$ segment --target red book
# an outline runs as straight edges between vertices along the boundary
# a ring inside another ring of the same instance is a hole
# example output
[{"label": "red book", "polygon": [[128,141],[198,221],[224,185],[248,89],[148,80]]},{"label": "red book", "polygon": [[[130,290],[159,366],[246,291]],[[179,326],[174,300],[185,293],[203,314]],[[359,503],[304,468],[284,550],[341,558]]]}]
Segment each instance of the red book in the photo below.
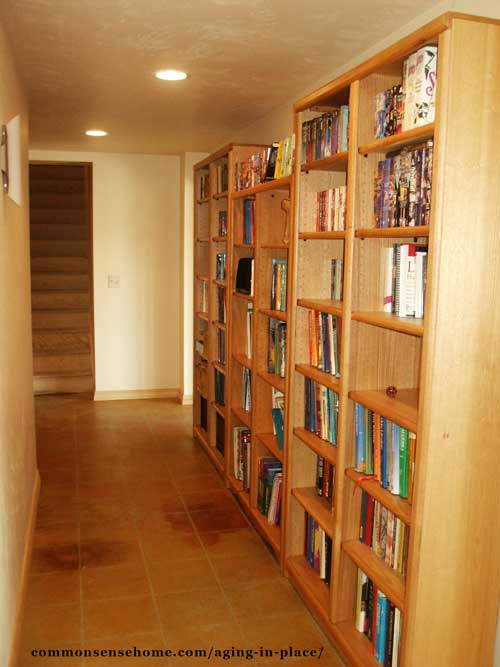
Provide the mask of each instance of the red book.
[{"label": "red book", "polygon": [[364,543],[368,546],[372,546],[373,519],[374,511],[374,498],[370,495],[368,495],[367,507],[366,514],[366,526],[365,530]]}]

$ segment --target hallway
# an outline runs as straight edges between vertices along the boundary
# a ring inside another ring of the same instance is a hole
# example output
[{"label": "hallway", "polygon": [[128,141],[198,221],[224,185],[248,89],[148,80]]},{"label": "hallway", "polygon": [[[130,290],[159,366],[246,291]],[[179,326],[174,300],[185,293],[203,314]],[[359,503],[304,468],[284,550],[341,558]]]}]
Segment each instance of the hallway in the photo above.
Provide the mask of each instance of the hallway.
[{"label": "hallway", "polygon": [[191,409],[169,401],[138,401],[94,402],[75,397],[40,397],[36,399],[38,462],[42,483],[23,633],[20,667],[35,665],[122,666],[152,663],[156,665],[196,665],[208,657],[131,657],[55,658],[31,657],[31,650],[55,648],[100,650],[137,648],[148,649],[255,649],[316,649],[323,647],[322,657],[285,660],[257,655],[251,660],[239,657],[208,659],[208,665],[280,665],[341,667],[341,662],[288,582],[281,577],[275,562],[222,483],[199,446],[191,438]]}]

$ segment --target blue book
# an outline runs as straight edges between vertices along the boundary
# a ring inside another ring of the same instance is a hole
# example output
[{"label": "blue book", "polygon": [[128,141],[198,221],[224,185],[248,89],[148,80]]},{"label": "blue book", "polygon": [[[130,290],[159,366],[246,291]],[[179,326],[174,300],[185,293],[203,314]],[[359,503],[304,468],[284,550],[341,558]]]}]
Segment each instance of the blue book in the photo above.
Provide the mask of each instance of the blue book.
[{"label": "blue book", "polygon": [[400,441],[400,426],[394,423],[392,425],[392,462],[393,466],[392,475],[392,481],[391,492],[396,495],[399,495],[400,491],[400,473],[399,469],[400,457],[399,447]]},{"label": "blue book", "polygon": [[272,408],[272,415],[274,426],[275,431],[278,442],[278,446],[281,451],[283,450],[283,416],[281,410],[278,408]]},{"label": "blue book", "polygon": [[360,404],[355,404],[355,418],[356,440],[356,471],[364,473],[365,471],[366,460],[365,457],[365,444],[363,412],[363,406]]},{"label": "blue book", "polygon": [[377,617],[376,628],[375,651],[375,660],[383,664],[385,657],[385,652],[387,636],[388,608],[388,601],[385,595],[379,590],[377,593]]},{"label": "blue book", "polygon": [[387,421],[385,417],[381,417],[380,426],[381,432],[380,436],[381,446],[381,484],[383,488],[387,488]]},{"label": "blue book", "polygon": [[244,243],[248,244],[252,244],[252,229],[253,207],[253,200],[249,199],[245,199],[244,202]]},{"label": "blue book", "polygon": [[341,152],[348,151],[348,106],[344,105],[341,107],[342,121],[342,127],[341,148]]}]

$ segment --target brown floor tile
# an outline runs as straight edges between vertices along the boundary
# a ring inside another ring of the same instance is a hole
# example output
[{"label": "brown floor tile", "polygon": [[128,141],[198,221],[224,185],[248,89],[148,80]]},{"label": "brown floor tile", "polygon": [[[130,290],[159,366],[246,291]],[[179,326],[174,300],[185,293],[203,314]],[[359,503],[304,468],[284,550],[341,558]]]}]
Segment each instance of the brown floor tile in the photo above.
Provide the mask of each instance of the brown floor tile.
[{"label": "brown floor tile", "polygon": [[231,616],[231,610],[222,591],[216,589],[207,591],[192,591],[187,596],[185,592],[164,594],[157,597],[157,602],[160,612],[160,616],[165,634],[170,637],[174,636],[177,630],[181,631],[190,626],[213,624],[226,622]]},{"label": "brown floor tile", "polygon": [[[137,635],[132,638],[119,638],[113,639],[93,640],[85,643],[84,648],[87,650],[102,652],[107,652],[107,655],[94,656],[90,658],[84,658],[83,663],[84,667],[136,667],[139,665],[150,664],[160,667],[167,667],[168,663],[167,658],[157,657],[140,657],[144,651],[152,651],[156,650],[164,652],[165,648],[163,638],[160,633],[145,634]],[[113,651],[116,651],[116,657],[113,657]],[[127,652],[131,652],[132,656],[127,656]]]},{"label": "brown floor tile", "polygon": [[207,552],[211,558],[226,558],[238,556],[257,556],[268,555],[268,552],[262,541],[253,529],[247,526],[245,528],[217,533],[215,532],[201,534],[200,537]]},{"label": "brown floor tile", "polygon": [[198,537],[193,533],[156,533],[151,531],[143,534],[142,533],[141,542],[144,554],[148,561],[165,562],[181,561],[186,560],[201,559],[205,559],[205,553],[202,545]]},{"label": "brown floor tile", "polygon": [[199,492],[187,494],[183,494],[183,499],[189,512],[204,511],[238,511],[237,505],[230,492],[222,489],[216,489],[209,493]]},{"label": "brown floor tile", "polygon": [[137,514],[137,524],[139,529],[142,534],[160,533],[164,534],[181,533],[192,534],[194,531],[193,525],[187,512],[176,512],[174,513],[166,512],[153,511]]},{"label": "brown floor tile", "polygon": [[265,554],[257,556],[243,556],[228,558],[221,558],[213,559],[212,562],[222,585],[227,588],[233,588],[243,585],[249,586],[250,585],[278,579],[281,575],[278,567],[271,555]]},{"label": "brown floor tile", "polygon": [[78,570],[79,566],[79,561],[78,548],[77,544],[62,544],[60,545],[34,548],[32,558],[32,574],[40,574],[72,570]]},{"label": "brown floor tile", "polygon": [[196,530],[200,533],[224,531],[247,527],[248,523],[242,512],[235,507],[227,510],[221,510],[195,511],[191,512],[191,517],[194,523]]},{"label": "brown floor tile", "polygon": [[249,586],[246,581],[236,588],[226,588],[225,592],[232,609],[242,623],[248,618],[261,618],[294,612],[299,612],[303,610],[303,603],[287,580],[280,578],[275,580],[268,581]]},{"label": "brown floor tile", "polygon": [[70,571],[63,571],[47,574],[33,575],[29,577],[26,602],[27,606],[54,604],[76,604],[80,602],[80,573],[76,570]]},{"label": "brown floor tile", "polygon": [[74,493],[71,493],[66,496],[58,497],[56,501],[52,496],[47,495],[43,489],[40,495],[37,516],[37,525],[42,527],[58,523],[71,523],[78,520],[78,505]]},{"label": "brown floor tile", "polygon": [[68,544],[77,544],[79,537],[78,522],[75,520],[69,523],[59,523],[57,522],[41,524],[37,522],[35,531],[34,542],[34,548],[37,548]]},{"label": "brown floor tile", "polygon": [[79,501],[79,511],[80,521],[84,522],[89,521],[95,521],[110,522],[122,519],[132,518],[132,512],[130,504],[124,498],[104,498],[82,497]]},{"label": "brown floor tile", "polygon": [[[231,659],[224,659],[222,652],[218,657],[215,653],[227,651],[230,657],[231,649],[246,648],[245,639],[238,624],[233,621],[227,621],[222,623],[203,625],[189,625],[183,629],[179,628],[166,635],[168,647],[176,651],[194,649],[205,649],[209,651],[212,646],[215,651],[208,660],[208,656],[204,659],[210,667],[225,665],[230,665],[234,667],[241,667],[252,663],[242,657],[231,657]],[[194,660],[199,661],[203,659],[177,656],[171,661],[173,665],[182,665],[182,667],[192,667]]]},{"label": "brown floor tile", "polygon": [[112,598],[147,597],[150,593],[149,583],[143,563],[131,565],[120,565],[108,567],[96,567],[88,569],[83,568],[81,572],[82,590],[84,601]]},{"label": "brown floor tile", "polygon": [[97,519],[82,520],[80,523],[80,533],[82,542],[91,542],[100,540],[109,541],[127,541],[136,539],[138,535],[134,518],[131,515],[123,517],[119,517],[112,520],[105,521]]},{"label": "brown floor tile", "polygon": [[150,633],[156,633],[160,631],[159,624],[151,597],[149,596],[115,600],[85,601],[84,606],[84,633],[87,640],[117,637],[128,637]]},{"label": "brown floor tile", "polygon": [[142,493],[135,492],[129,494],[130,500],[135,513],[143,513],[148,514],[152,511],[160,513],[163,515],[172,513],[185,512],[185,506],[180,495],[173,491],[156,492],[147,490],[149,491]]},{"label": "brown floor tile", "polygon": [[224,488],[221,478],[214,472],[200,475],[189,476],[177,481],[178,488],[182,495],[198,492],[208,492],[211,490]]},{"label": "brown floor tile", "polygon": [[[75,667],[82,667],[82,659],[73,656],[73,652],[82,650],[81,644],[66,644],[58,642],[54,647],[36,646],[29,646],[21,647],[17,667],[65,667],[66,664]],[[35,656],[31,655],[34,649],[39,653]],[[40,655],[40,651],[44,651],[47,655]],[[47,654],[52,653],[52,655]]]},{"label": "brown floor tile", "polygon": [[79,643],[81,639],[81,612],[79,604],[49,605],[45,603],[41,605],[33,605],[26,608],[23,627],[22,645],[27,648],[44,648],[56,644]]},{"label": "brown floor tile", "polygon": [[198,590],[219,590],[219,585],[207,559],[180,561],[176,562],[174,567],[171,562],[159,561],[148,563],[148,569],[151,579],[154,591],[156,595],[179,592],[189,593]]},{"label": "brown floor tile", "polygon": [[80,554],[82,567],[87,568],[91,568],[122,565],[141,565],[143,561],[140,546],[138,541],[98,540],[94,540],[96,541],[81,543]]}]

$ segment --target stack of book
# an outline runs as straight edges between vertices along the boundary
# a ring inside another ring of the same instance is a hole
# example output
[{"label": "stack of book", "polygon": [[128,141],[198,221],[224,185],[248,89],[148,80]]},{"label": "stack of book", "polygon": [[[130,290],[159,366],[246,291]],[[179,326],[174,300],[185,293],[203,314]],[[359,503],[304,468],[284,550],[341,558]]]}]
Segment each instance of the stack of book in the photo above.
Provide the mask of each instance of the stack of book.
[{"label": "stack of book", "polygon": [[226,263],[227,255],[224,251],[223,253],[217,253],[216,258],[216,279],[224,281],[226,276]]},{"label": "stack of book", "polygon": [[356,470],[365,475],[373,475],[380,483],[382,487],[403,498],[411,499],[413,486],[416,440],[416,435],[388,419],[377,414],[360,404],[355,403],[354,415],[355,419]]},{"label": "stack of book", "polygon": [[248,302],[247,306],[246,321],[246,355],[248,359],[252,359],[252,335],[253,313],[253,304]]},{"label": "stack of book", "polygon": [[228,166],[227,161],[224,162],[216,166],[216,193],[222,193],[227,192],[228,188]]},{"label": "stack of book", "polygon": [[214,392],[215,402],[220,406],[224,407],[225,403],[225,375],[214,368]]},{"label": "stack of book", "polygon": [[268,359],[267,367],[269,372],[284,378],[286,373],[285,363],[286,357],[286,323],[273,318],[269,318]]},{"label": "stack of book", "polygon": [[246,244],[253,244],[255,237],[255,231],[254,233],[255,225],[254,221],[255,219],[255,198],[245,198],[243,202],[244,223],[243,230],[243,242]]},{"label": "stack of book", "polygon": [[336,444],[336,439],[338,419],[339,399],[339,395],[332,390],[308,378],[304,377],[304,425],[305,429],[334,445]]},{"label": "stack of book", "polygon": [[270,152],[270,148],[265,148],[259,152],[251,156],[243,161],[235,163],[235,190],[239,191],[257,186],[265,180],[268,159]]},{"label": "stack of book", "polygon": [[286,311],[287,279],[287,261],[284,259],[273,258],[272,261],[272,273],[271,296],[271,302],[270,306],[272,310],[280,311],[282,312]]},{"label": "stack of book", "polygon": [[251,431],[245,427],[240,426],[233,429],[233,441],[234,473],[235,478],[242,482],[244,491],[249,492],[250,488],[251,453]]},{"label": "stack of book", "polygon": [[430,215],[432,187],[433,142],[429,140],[423,145],[389,155],[383,160],[379,162],[375,175],[374,194],[374,224],[376,228],[408,227],[428,225],[430,221]]},{"label": "stack of book", "polygon": [[259,512],[266,517],[269,524],[274,525],[280,525],[282,493],[282,482],[283,478],[282,471],[282,465],[280,461],[271,457],[263,457],[258,459],[258,490],[257,507]]},{"label": "stack of book", "polygon": [[401,612],[368,577],[364,572],[358,569],[356,606],[355,615],[355,622],[357,630],[366,635],[372,645],[372,652],[375,660],[385,667],[399,667],[399,646],[402,622]]},{"label": "stack of book", "polygon": [[202,200],[207,199],[210,195],[210,182],[208,174],[200,176],[199,185],[199,199]]},{"label": "stack of book", "polygon": [[291,135],[251,156],[246,160],[235,163],[235,190],[239,191],[257,186],[263,182],[288,176],[292,174],[293,170],[295,147],[295,136]]},{"label": "stack of book", "polygon": [[225,331],[217,328],[217,341],[218,359],[219,363],[224,364],[226,363],[225,340]]},{"label": "stack of book", "polygon": [[282,392],[273,387],[272,390],[272,408],[273,432],[277,439],[279,449],[283,451],[284,443],[283,433],[284,423],[285,396]]},{"label": "stack of book", "polygon": [[423,318],[427,277],[427,246],[413,243],[399,243],[384,249],[382,257],[384,282],[383,307],[384,312],[392,313],[400,317],[406,317]]},{"label": "stack of book", "polygon": [[348,147],[348,119],[349,117],[348,106],[344,105],[339,108],[323,114],[311,120],[303,122],[302,127],[302,159],[303,163],[307,163],[329,157],[338,153],[347,151]]},{"label": "stack of book", "polygon": [[337,319],[334,315],[310,310],[309,313],[309,345],[310,365],[340,378],[338,332]]},{"label": "stack of book", "polygon": [[250,412],[251,410],[251,373],[250,369],[244,368],[242,370],[242,407],[245,411]]},{"label": "stack of book", "polygon": [[[295,147],[295,136],[293,133],[292,135],[283,139],[277,143],[273,144],[269,161],[269,169],[272,168],[273,161],[275,158],[274,178],[277,179],[289,176],[292,174],[293,170]],[[273,159],[273,152],[276,151],[276,157]]]},{"label": "stack of book", "polygon": [[343,296],[343,259],[332,259],[331,268],[331,299],[335,301],[341,301]]},{"label": "stack of book", "polygon": [[436,46],[429,45],[423,47],[408,57],[403,64],[403,80],[402,85],[397,85],[385,91],[375,94],[375,139],[389,136],[434,122],[435,116],[435,95],[437,76],[437,56],[438,50]]},{"label": "stack of book", "polygon": [[319,495],[329,502],[330,505],[333,505],[334,491],[335,466],[333,465],[318,454],[317,461],[316,490]]},{"label": "stack of book", "polygon": [[217,307],[218,323],[226,323],[226,307],[225,288],[221,286],[217,286]]},{"label": "stack of book", "polygon": [[221,210],[218,214],[218,235],[219,237],[223,237],[227,235],[227,210]]},{"label": "stack of book", "polygon": [[315,520],[307,513],[305,515],[305,556],[310,565],[318,574],[320,578],[328,585],[330,584],[332,551],[332,540]]},{"label": "stack of book", "polygon": [[342,231],[346,229],[347,191],[346,185],[317,192],[316,205],[316,231],[322,232],[327,231]]},{"label": "stack of book", "polygon": [[406,568],[409,534],[408,526],[369,494],[363,491],[362,496],[359,539],[363,543],[371,548],[374,553],[390,567],[402,575],[406,575]]}]

